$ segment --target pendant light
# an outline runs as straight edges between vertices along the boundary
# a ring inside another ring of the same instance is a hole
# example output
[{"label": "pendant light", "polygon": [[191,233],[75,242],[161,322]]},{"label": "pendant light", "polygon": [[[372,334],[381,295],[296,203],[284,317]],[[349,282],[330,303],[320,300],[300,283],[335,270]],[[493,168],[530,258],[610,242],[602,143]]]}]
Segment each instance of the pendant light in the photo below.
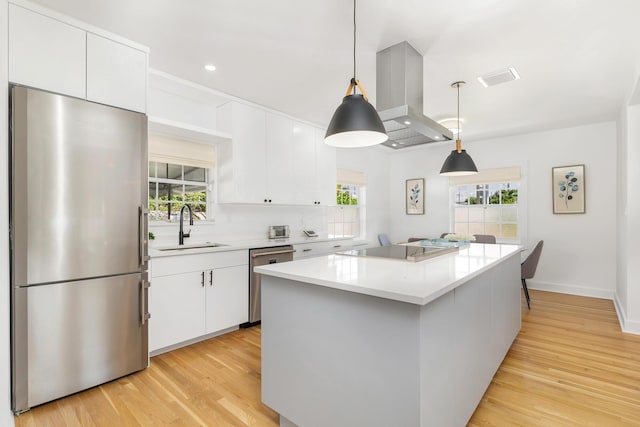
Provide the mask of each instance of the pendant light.
[{"label": "pendant light", "polygon": [[[363,147],[375,145],[383,142],[388,139],[384,126],[376,110],[368,101],[366,92],[356,77],[356,0],[353,0],[353,62],[354,66],[353,75],[341,105],[336,110],[329,124],[324,141],[328,145],[336,147]],[[356,87],[360,90],[361,94],[356,94]]]},{"label": "pendant light", "polygon": [[445,161],[440,171],[440,175],[449,176],[455,176],[470,175],[478,173],[477,168],[472,159],[466,151],[461,148],[460,131],[460,101],[459,92],[460,86],[464,85],[465,81],[458,81],[451,84],[451,87],[457,88],[458,96],[457,118],[458,122],[457,131],[456,149],[452,151]]}]

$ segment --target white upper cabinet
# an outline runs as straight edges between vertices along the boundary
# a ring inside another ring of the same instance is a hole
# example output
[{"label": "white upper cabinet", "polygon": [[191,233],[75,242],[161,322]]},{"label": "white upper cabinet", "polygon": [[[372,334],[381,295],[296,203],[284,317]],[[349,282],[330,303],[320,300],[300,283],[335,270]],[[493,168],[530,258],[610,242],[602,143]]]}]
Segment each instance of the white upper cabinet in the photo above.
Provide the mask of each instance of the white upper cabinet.
[{"label": "white upper cabinet", "polygon": [[219,145],[217,149],[218,193],[218,203],[267,203],[268,198],[267,191],[266,175],[267,171],[265,125],[266,127],[266,114],[263,110],[237,102],[230,102],[218,108],[217,117],[218,129],[232,134],[232,142]]},{"label": "white upper cabinet", "polygon": [[128,46],[125,41],[117,36],[108,34],[96,29],[89,30],[87,25],[35,5],[32,9],[9,3],[9,78],[11,82],[140,112],[146,112],[147,84],[147,48]]},{"label": "white upper cabinet", "polygon": [[293,154],[293,166],[292,181],[290,187],[291,196],[295,204],[309,205],[310,204],[319,204],[315,189],[316,167],[316,159],[314,134],[315,128],[305,124],[298,123],[295,128],[293,142],[290,149]]},{"label": "white upper cabinet", "polygon": [[266,176],[267,188],[266,198],[276,204],[291,203],[291,187],[296,184],[293,179],[293,157],[292,148],[294,133],[294,121],[286,117],[271,113],[266,113],[266,164],[267,172]]},{"label": "white upper cabinet", "polygon": [[80,98],[86,98],[86,32],[80,29],[43,15],[23,8],[13,4],[9,4],[9,80],[12,82],[43,89]]},{"label": "white upper cabinet", "polygon": [[104,104],[112,105],[131,110],[142,112],[146,112],[147,76],[147,56],[146,52],[124,45],[120,43],[92,33],[87,33],[87,99]]},{"label": "white upper cabinet", "polygon": [[336,160],[334,148],[326,146],[322,141],[323,132],[317,128],[276,113],[267,112],[258,108],[235,102],[231,102],[219,108],[217,113],[218,129],[232,134],[232,143],[219,146],[217,155],[218,167],[218,202],[223,203],[251,203],[295,205],[329,205],[335,203]]},{"label": "white upper cabinet", "polygon": [[314,133],[315,137],[314,140],[315,152],[316,168],[315,185],[316,197],[320,205],[336,205],[336,148],[329,146],[324,143],[325,130],[316,129]]}]

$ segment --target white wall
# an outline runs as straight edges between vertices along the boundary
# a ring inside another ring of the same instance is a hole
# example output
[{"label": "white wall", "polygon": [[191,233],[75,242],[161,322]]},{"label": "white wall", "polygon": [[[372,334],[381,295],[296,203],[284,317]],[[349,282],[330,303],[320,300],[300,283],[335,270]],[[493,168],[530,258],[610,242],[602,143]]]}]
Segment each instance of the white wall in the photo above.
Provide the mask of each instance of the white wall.
[{"label": "white wall", "polygon": [[619,167],[618,174],[619,195],[618,206],[618,225],[617,229],[618,247],[616,298],[616,307],[624,331],[640,334],[640,282],[638,278],[640,274],[640,247],[635,243],[640,235],[640,194],[636,187],[640,179],[640,168],[638,164],[640,160],[640,104],[626,106],[622,109],[618,122],[618,163]]},{"label": "white wall", "polygon": [[390,188],[389,177],[389,155],[384,148],[361,148],[357,149],[337,149],[337,167],[341,169],[349,169],[364,172],[367,180],[366,191],[366,237],[368,241],[377,242],[377,235],[382,233],[389,234],[390,226],[389,192]]},{"label": "white wall", "polygon": [[624,329],[624,324],[627,317],[627,306],[628,302],[627,291],[627,271],[628,267],[627,256],[628,241],[627,222],[627,164],[628,160],[627,145],[628,138],[627,123],[627,110],[626,106],[622,108],[616,123],[617,133],[617,155],[616,161],[617,183],[616,187],[617,193],[617,212],[616,227],[617,246],[616,251],[618,255],[616,258],[616,295],[615,299],[616,307],[620,321]]},{"label": "white wall", "polygon": [[[463,148],[467,149],[479,168],[492,168],[518,165],[522,168],[521,208],[519,214],[524,216],[527,225],[522,231],[522,243],[528,245],[539,239],[546,241],[535,278],[529,281],[530,287],[590,296],[613,298],[616,285],[616,175],[616,127],[614,121],[592,125],[471,142],[463,142]],[[391,196],[391,238],[398,241],[405,240],[409,237],[434,237],[449,229],[449,196],[448,179],[438,176],[442,163],[453,147],[452,143],[399,152],[392,156],[390,168]],[[560,215],[552,213],[551,167],[585,163],[586,201],[586,214]],[[426,178],[426,215],[404,215],[404,187],[406,178]]]},{"label": "white wall", "polygon": [[[11,376],[10,363],[10,291],[9,268],[9,241],[7,232],[2,232],[0,236],[0,380],[0,426],[14,426],[10,400],[10,380]],[[0,100],[0,148],[0,200],[9,200],[8,189],[8,124],[7,120],[8,114],[7,108],[8,104],[8,77],[7,73],[8,65],[8,45],[7,36],[8,32],[7,17],[8,5],[6,1],[0,0],[0,83],[4,89],[1,91]],[[9,230],[8,203],[4,203],[0,213],[0,229]]]}]

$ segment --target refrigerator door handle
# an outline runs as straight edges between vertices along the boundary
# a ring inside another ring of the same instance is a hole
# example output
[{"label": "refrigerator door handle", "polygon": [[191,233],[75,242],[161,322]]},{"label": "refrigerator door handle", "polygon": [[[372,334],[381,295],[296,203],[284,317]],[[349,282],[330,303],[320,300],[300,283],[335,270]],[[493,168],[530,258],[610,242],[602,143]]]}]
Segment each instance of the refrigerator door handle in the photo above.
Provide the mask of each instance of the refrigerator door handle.
[{"label": "refrigerator door handle", "polygon": [[146,298],[147,290],[150,286],[150,282],[144,279],[140,280],[140,305],[141,321],[141,325],[145,325],[146,321],[151,318],[150,314],[146,310]]},{"label": "refrigerator door handle", "polygon": [[139,229],[139,266],[146,270],[146,264],[149,259],[146,249],[147,238],[148,238],[146,231],[146,218],[148,215],[148,210],[139,205],[138,209]]}]

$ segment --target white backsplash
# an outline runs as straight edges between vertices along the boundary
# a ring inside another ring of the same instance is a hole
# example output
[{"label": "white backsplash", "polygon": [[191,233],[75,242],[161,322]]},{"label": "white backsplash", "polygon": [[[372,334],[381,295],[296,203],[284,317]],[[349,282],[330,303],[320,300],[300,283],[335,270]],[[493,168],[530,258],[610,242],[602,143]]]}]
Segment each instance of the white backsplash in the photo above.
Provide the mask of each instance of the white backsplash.
[{"label": "white backsplash", "polygon": [[[290,225],[290,236],[303,236],[302,229],[312,229],[321,235],[327,233],[328,223],[328,208],[319,206],[295,206],[228,204],[214,204],[213,209],[213,222],[196,222],[192,227],[185,221],[185,232],[191,229],[191,236],[188,242],[213,241],[224,243],[224,239],[243,240],[248,240],[268,237],[268,225]],[[153,232],[156,238],[155,244],[172,243],[173,239],[177,244],[179,225],[162,223],[158,224],[150,223],[149,231]]]}]

